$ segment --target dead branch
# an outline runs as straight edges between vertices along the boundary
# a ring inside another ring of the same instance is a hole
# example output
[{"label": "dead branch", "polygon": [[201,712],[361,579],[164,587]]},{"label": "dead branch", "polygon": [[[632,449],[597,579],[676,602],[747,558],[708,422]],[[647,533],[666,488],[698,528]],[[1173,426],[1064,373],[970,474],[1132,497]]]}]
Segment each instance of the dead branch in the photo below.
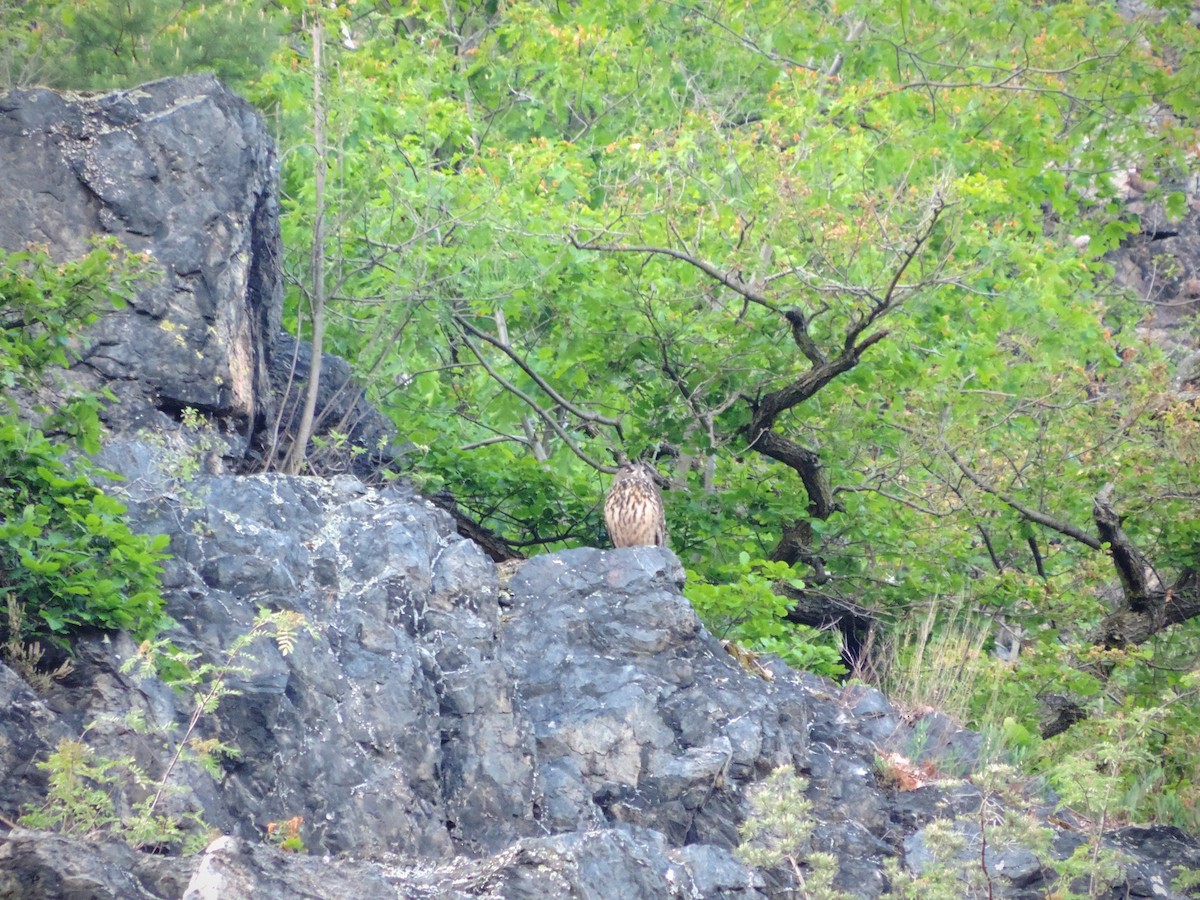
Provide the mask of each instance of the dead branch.
[{"label": "dead branch", "polygon": [[738,275],[722,271],[710,262],[686,252],[667,247],[648,245],[603,244],[580,243],[574,233],[568,235],[572,246],[577,249],[601,252],[667,256],[687,263],[735,292],[751,303],[761,306],[782,315],[782,311],[753,285],[742,280]]},{"label": "dead branch", "polygon": [[506,379],[490,365],[477,346],[469,339],[464,339],[464,343],[476,357],[492,379],[503,388],[521,400],[546,423],[577,457],[596,470],[610,474],[616,473],[615,467],[606,466],[591,458],[583,452],[551,414],[526,393]]},{"label": "dead branch", "polygon": [[492,560],[497,563],[517,559],[524,559],[525,555],[498,535],[486,528],[461,510],[455,498],[446,491],[428,498],[436,505],[448,513],[454,519],[457,531],[460,535],[476,542]]},{"label": "dead branch", "polygon": [[958,513],[958,509],[950,509],[938,511],[918,502],[869,484],[862,485],[840,485],[834,489],[834,493],[873,493],[899,505],[903,505],[931,518],[946,518]]},{"label": "dead branch", "polygon": [[942,442],[942,450],[967,478],[981,490],[995,497],[1027,520],[1041,525],[1079,542],[1092,549],[1098,550],[1102,549],[1102,542],[1076,526],[1025,505],[1011,495],[997,488],[980,476],[963,461],[947,443]]},{"label": "dead branch", "polygon": [[459,446],[459,450],[463,452],[499,443],[513,442],[528,447],[529,443],[526,438],[514,435],[503,434],[500,434]]},{"label": "dead branch", "polygon": [[454,320],[462,327],[477,337],[498,348],[515,363],[544,391],[558,404],[580,419],[620,429],[621,423],[619,418],[611,418],[577,407],[559,393],[515,352],[509,344],[477,328],[460,315],[454,315]]}]

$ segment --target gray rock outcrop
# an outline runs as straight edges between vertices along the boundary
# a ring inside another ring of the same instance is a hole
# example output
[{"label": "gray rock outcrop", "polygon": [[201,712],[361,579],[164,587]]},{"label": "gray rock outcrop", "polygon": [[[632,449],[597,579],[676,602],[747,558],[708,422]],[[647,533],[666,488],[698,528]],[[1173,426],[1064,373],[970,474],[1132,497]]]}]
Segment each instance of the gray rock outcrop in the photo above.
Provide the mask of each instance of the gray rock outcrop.
[{"label": "gray rock outcrop", "polygon": [[153,411],[194,407],[225,421],[230,431],[247,435],[269,417],[268,359],[278,327],[282,299],[275,148],[255,110],[206,75],[158,81],[134,90],[95,95],[65,95],[46,90],[16,91],[0,98],[0,245],[12,251],[31,243],[47,244],[59,259],[79,257],[96,235],[115,235],[130,251],[149,255],[151,274],[126,309],[104,317],[91,334],[75,375],[86,386],[109,385],[121,400],[112,410],[124,425],[152,421]]},{"label": "gray rock outcrop", "polygon": [[1116,281],[1148,304],[1152,310],[1141,330],[1163,349],[1175,365],[1175,374],[1171,388],[1195,396],[1200,387],[1200,352],[1195,334],[1195,320],[1200,311],[1200,200],[1180,219],[1168,219],[1159,207],[1142,210],[1143,229],[1106,256],[1114,268]]}]

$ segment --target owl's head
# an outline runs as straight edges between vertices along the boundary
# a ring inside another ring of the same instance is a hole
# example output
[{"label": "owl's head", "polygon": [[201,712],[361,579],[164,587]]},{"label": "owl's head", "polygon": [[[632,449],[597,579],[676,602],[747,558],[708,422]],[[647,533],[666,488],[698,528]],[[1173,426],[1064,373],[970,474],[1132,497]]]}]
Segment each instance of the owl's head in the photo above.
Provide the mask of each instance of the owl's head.
[{"label": "owl's head", "polygon": [[650,465],[642,462],[628,462],[620,465],[614,477],[614,483],[630,481],[643,481],[654,483],[654,471]]}]

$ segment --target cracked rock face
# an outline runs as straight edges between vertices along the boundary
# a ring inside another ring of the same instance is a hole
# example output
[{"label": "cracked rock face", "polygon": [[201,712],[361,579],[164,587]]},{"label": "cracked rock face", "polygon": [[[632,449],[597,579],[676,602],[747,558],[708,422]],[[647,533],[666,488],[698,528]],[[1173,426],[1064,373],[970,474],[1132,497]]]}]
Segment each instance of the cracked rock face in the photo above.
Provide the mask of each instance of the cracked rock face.
[{"label": "cracked rock face", "polygon": [[526,744],[513,713],[512,683],[495,655],[496,593],[494,567],[476,546],[458,538],[449,519],[416,496],[397,489],[375,491],[348,477],[326,481],[270,476],[201,478],[182,501],[150,496],[135,505],[135,514],[152,516],[143,526],[174,534],[167,576],[169,612],[183,627],[177,641],[214,659],[249,627],[258,608],[298,610],[319,630],[315,637],[304,635],[287,657],[268,641],[258,645],[249,669],[232,682],[241,693],[224,701],[215,722],[216,736],[238,748],[239,758],[228,762],[220,785],[210,787],[225,831],[257,839],[266,823],[305,815],[306,843],[313,852],[406,852],[438,858],[458,845],[492,849],[518,834],[531,833],[532,776]]},{"label": "cracked rock face", "polygon": [[133,252],[149,254],[149,273],[129,307],[105,316],[85,337],[75,377],[88,388],[109,382],[123,401],[112,410],[119,424],[146,422],[157,408],[173,412],[187,405],[228,421],[229,430],[245,434],[268,418],[270,397],[267,374],[272,341],[279,328],[282,290],[274,144],[256,111],[209,76],[188,76],[104,94],[62,94],[45,90],[20,90],[0,97],[0,246],[13,251],[34,243],[47,244],[59,260],[85,254],[94,235],[113,235]]},{"label": "cracked rock face", "polygon": [[[772,683],[740,668],[704,630],[679,589],[683,571],[672,553],[656,548],[570,551],[530,560],[513,576],[502,599],[494,567],[477,546],[458,537],[448,516],[403,487],[369,488],[350,476],[327,480],[281,476],[195,476],[185,483],[173,481],[166,448],[120,439],[106,447],[100,462],[126,476],[119,487],[137,529],[172,536],[164,586],[176,644],[216,664],[261,608],[299,610],[317,627],[286,656],[270,641],[260,641],[230,685],[238,690],[202,721],[199,733],[235,748],[217,777],[192,765],[179,769],[172,812],[200,812],[210,825],[248,844],[261,843],[267,823],[304,816],[303,839],[311,854],[342,853],[376,861],[389,853],[434,863],[469,857],[490,859],[505,887],[500,896],[565,896],[590,884],[579,896],[757,896],[762,879],[733,858],[748,786],[782,763],[805,772],[837,801],[818,804],[828,847],[869,847],[872,854],[846,861],[845,876],[878,886],[886,845],[862,831],[885,826],[884,801],[870,770],[867,744],[854,727],[836,724],[844,709],[826,683],[783,673]],[[88,721],[138,710],[159,731],[179,735],[190,711],[189,697],[119,670],[138,649],[121,636],[93,636],[79,641],[77,671],[51,698],[40,728],[6,721],[28,755],[44,756],[59,735],[77,733]],[[172,748],[108,725],[89,735],[98,752],[114,757],[133,754],[148,772],[162,772]],[[0,774],[5,814],[45,784],[26,772]],[[263,857],[227,848],[212,863],[236,858],[238,872]],[[23,843],[22,860],[45,859]]]},{"label": "cracked rock face", "polygon": [[[916,753],[936,770],[962,758],[961,731],[941,737],[906,723],[877,690],[839,687],[770,662],[772,682],[739,666],[703,628],[678,587],[683,574],[674,554],[659,548],[566,551],[529,560],[503,586],[482,550],[455,534],[450,517],[404,487],[370,488],[353,478],[203,475],[173,482],[167,449],[124,439],[108,445],[103,462],[127,476],[120,489],[136,528],[172,536],[165,585],[175,644],[217,664],[261,608],[301,611],[315,627],[286,656],[270,640],[257,643],[230,684],[237,692],[201,721],[198,736],[216,738],[236,750],[215,775],[190,764],[177,769],[169,809],[180,816],[195,811],[224,835],[201,858],[171,858],[28,832],[13,832],[0,845],[0,898],[37,896],[40,884],[100,897],[353,897],[356,884],[372,896],[678,898],[792,896],[788,867],[762,875],[734,857],[753,786],[781,764],[809,778],[812,847],[837,857],[837,886],[859,897],[887,894],[884,862],[898,856],[917,873],[929,864],[923,829],[941,817],[977,818],[980,790],[963,780],[896,793],[882,787],[873,762],[883,746]],[[174,747],[118,726],[120,717],[136,710],[160,733],[179,737],[191,711],[191,697],[119,670],[138,649],[122,635],[81,637],[75,674],[40,699],[0,665],[11,714],[0,718],[0,812],[10,819],[45,790],[45,775],[33,766],[59,740],[100,719],[87,741],[105,757],[133,755],[148,773],[162,772]],[[1170,861],[1200,856],[1200,849],[1188,836],[1147,829],[1120,842],[1136,854],[1130,886],[1168,885]],[[1014,850],[997,857],[995,896],[1045,896],[1044,861]],[[299,816],[307,855],[290,856],[265,845],[265,826]]]},{"label": "cracked rock face", "polygon": [[[262,846],[266,824],[300,815],[308,854],[345,853],[365,861],[357,876],[330,870],[324,878],[393,885],[400,897],[414,870],[446,865],[438,883],[445,891],[465,872],[476,872],[470,895],[508,897],[583,896],[696,897],[698,884],[755,897],[760,879],[729,854],[733,825],[736,789],[717,789],[732,764],[753,771],[753,751],[741,740],[736,764],[728,729],[692,723],[694,748],[677,742],[680,714],[656,708],[681,690],[696,694],[695,665],[740,680],[678,593],[679,564],[668,552],[572,553],[542,571],[525,572],[503,625],[496,569],[477,546],[458,537],[448,516],[404,488],[370,489],[349,476],[326,481],[282,476],[199,476],[181,486],[157,468],[167,451],[115,441],[104,458],[126,476],[124,496],[136,527],[172,536],[165,582],[174,643],[216,663],[262,608],[300,610],[317,628],[285,656],[269,640],[257,644],[230,685],[238,691],[201,722],[200,737],[216,737],[236,750],[216,777],[190,764],[179,769],[172,812],[200,812],[209,824],[232,836],[199,861],[180,861],[176,877],[190,879],[187,896],[220,896],[228,885],[255,885],[252,896],[283,897],[321,876],[298,860],[282,880],[264,879],[272,851]],[[23,734],[22,754],[43,757],[54,741],[96,719],[138,711],[158,730],[178,735],[190,712],[189,697],[119,670],[138,650],[126,637],[97,636],[80,640],[77,672],[43,704],[13,679],[13,697],[34,712],[0,725],[0,747]],[[113,897],[142,872],[116,849],[72,847],[62,865],[88,869]],[[172,748],[106,724],[88,738],[104,756],[134,755],[148,772],[162,771]],[[595,639],[572,649],[546,639],[533,608],[565,584],[575,585],[561,618],[543,609],[542,627]],[[0,772],[3,811],[45,789],[44,777]],[[24,834],[3,851],[23,870],[42,867],[57,851]],[[632,640],[645,660],[661,658],[664,667],[636,675],[638,660],[615,661]],[[575,675],[555,686],[544,680],[564,675],[560,649],[574,656]],[[643,765],[640,757],[652,722],[657,750]],[[385,860],[399,856],[403,876],[392,882]],[[561,722],[557,738],[542,726]]]}]

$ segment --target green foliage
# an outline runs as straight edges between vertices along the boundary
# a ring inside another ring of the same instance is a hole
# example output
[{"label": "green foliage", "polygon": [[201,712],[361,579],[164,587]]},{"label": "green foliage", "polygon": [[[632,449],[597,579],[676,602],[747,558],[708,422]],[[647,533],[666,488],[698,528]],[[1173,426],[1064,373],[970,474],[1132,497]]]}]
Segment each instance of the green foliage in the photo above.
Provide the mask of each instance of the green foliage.
[{"label": "green foliage", "polygon": [[833,884],[838,872],[836,857],[831,854],[813,852],[808,845],[816,822],[811,816],[811,804],[806,795],[808,780],[793,773],[791,766],[781,766],[750,789],[750,813],[739,829],[740,844],[734,852],[744,863],[755,868],[770,869],[786,864],[797,885],[798,896],[812,900],[842,900],[850,895],[835,888]]},{"label": "green foliage", "polygon": [[[52,442],[42,430],[18,417],[14,401],[10,410],[0,413],[0,592],[13,595],[24,608],[23,627],[28,634],[48,634],[62,640],[73,628],[84,626],[127,630],[142,638],[153,634],[163,625],[163,602],[157,587],[167,537],[133,534],[124,521],[125,507],[94,485],[99,472],[85,458],[68,455],[68,445]],[[43,249],[0,255],[0,372],[7,388],[35,389],[50,367],[69,364],[72,335],[105,307],[121,303],[132,282],[133,270],[112,245],[102,245],[77,261],[55,265]],[[86,450],[97,449],[99,398],[77,396],[59,404],[54,412],[45,416],[45,426],[67,435]]]},{"label": "green foliage", "polygon": [[1090,898],[1106,896],[1123,879],[1126,856],[1103,845],[1099,826],[1066,859],[1058,859],[1053,850],[1055,829],[1026,810],[1026,779],[1010,766],[992,765],[979,772],[974,779],[982,794],[979,810],[929,822],[922,833],[925,851],[917,872],[904,868],[898,860],[889,860],[885,866],[894,895],[916,899],[992,895],[1003,882],[1004,870],[999,864],[1007,850],[1032,852],[1047,875],[1053,892],[1047,896],[1066,898]]},{"label": "green foliage", "polygon": [[304,820],[302,816],[296,816],[287,820],[268,823],[266,829],[268,840],[284,852],[307,853],[307,848],[300,833]]},{"label": "green foliage", "polygon": [[58,264],[50,256],[48,248],[35,246],[16,252],[0,251],[0,359],[2,370],[0,385],[5,388],[28,387],[50,366],[67,367],[72,337],[77,329],[92,322],[105,308],[118,308],[125,303],[126,293],[134,282],[136,269],[115,241],[99,241],[90,252],[76,260]]},{"label": "green foliage", "polygon": [[[838,660],[826,638],[788,626],[770,585],[810,574],[757,567],[801,521],[812,533],[803,553],[823,570],[819,587],[901,623],[932,597],[955,597],[974,627],[1001,619],[1024,636],[1021,656],[1003,667],[989,662],[990,637],[977,630],[966,658],[908,669],[935,687],[934,672],[964,672],[954,703],[960,716],[1052,769],[1066,745],[1036,738],[1039,693],[1081,690],[1093,716],[1111,715],[1101,696],[1117,690],[1122,708],[1156,708],[1169,685],[1161,672],[1195,652],[1195,636],[1180,628],[1113,683],[1080,669],[1086,634],[1109,612],[1099,596],[1114,574],[1107,556],[1025,516],[1013,503],[1086,531],[1096,491],[1112,482],[1129,535],[1168,573],[1199,563],[1200,509],[1184,485],[1200,483],[1200,414],[1166,389],[1171,366],[1138,326],[1146,311],[1114,288],[1104,254],[1139,227],[1120,195],[1128,171],[1163,185],[1145,199],[1179,213],[1196,115],[1199,47],[1184,4],[1166,4],[1157,17],[1125,18],[1109,3],[930,3],[825,5],[608,3],[390,4],[356,0],[320,10],[329,42],[325,274],[331,289],[327,348],[357,361],[371,393],[416,447],[413,474],[430,490],[447,490],[466,512],[522,549],[602,544],[596,463],[655,453],[673,487],[665,496],[672,543],[692,574],[688,594],[715,633],[832,675]],[[281,128],[289,325],[305,334],[315,218],[309,52],[301,27],[314,10],[290,3],[291,39],[251,90]],[[848,369],[774,422],[774,433],[818,457],[837,505],[827,516],[812,514],[812,496],[791,467],[759,453],[763,441],[747,430],[761,399],[798,382],[842,348],[847,331],[870,319],[881,337]],[[1194,823],[1187,766],[1199,760],[1183,703],[1163,720],[1178,754],[1155,783],[1179,785],[1183,798],[1174,808],[1149,809],[1162,792],[1146,792],[1141,813]],[[795,309],[806,317],[807,349],[782,314]],[[919,248],[912,244],[938,203],[943,211]],[[897,656],[908,667],[922,652],[912,645]]]},{"label": "green foliage", "polygon": [[[446,18],[440,5],[412,4],[400,20],[375,4],[355,3],[330,12],[329,30],[352,27],[356,50],[333,48],[338,68],[326,94],[335,156],[330,196],[341,249],[329,253],[344,323],[329,336],[335,348],[355,358],[414,442],[430,447],[419,468],[453,483],[459,501],[482,517],[502,497],[501,531],[518,541],[545,540],[587,469],[529,406],[497,385],[457,333],[455,316],[489,328],[502,312],[512,349],[571,400],[624,413],[625,443],[635,451],[664,442],[717,464],[713,502],[669,501],[689,564],[715,567],[735,561],[743,539],[769,539],[780,511],[797,507],[781,468],[734,455],[746,410],[728,398],[747,384],[773,386],[796,370],[795,349],[780,340],[768,313],[710,293],[705,275],[673,261],[590,254],[563,240],[624,214],[646,242],[688,233],[689,249],[728,270],[759,271],[764,255],[783,264],[842,257],[845,277],[881,269],[887,255],[866,253],[863,209],[887,215],[885,241],[919,216],[923,191],[943,186],[971,216],[939,238],[952,266],[898,321],[893,340],[797,425],[824,447],[862,448],[880,477],[893,481],[922,444],[911,433],[947,416],[959,434],[996,436],[1015,410],[995,399],[1044,396],[1047,371],[1071,376],[1058,392],[1082,397],[1090,377],[1078,356],[1128,323],[1088,298],[1100,236],[1084,258],[1064,237],[1069,227],[1096,227],[1078,217],[1078,191],[1110,191],[1087,167],[1066,168],[1085,125],[1062,135],[1055,91],[1077,91],[1089,125],[1105,121],[1095,93],[1105,78],[1145,76],[1153,63],[1128,49],[1093,84],[1080,39],[1081,7],[1060,4],[1019,19],[1010,8],[995,18],[913,7],[906,22],[887,10],[864,14],[876,39],[857,43],[835,37],[860,11],[829,18],[816,11],[698,11],[619,4],[562,14],[545,4],[523,3]],[[300,41],[259,83],[259,102],[280,113],[298,143],[284,170],[290,271],[302,286],[311,226],[311,160],[300,129],[312,89]],[[1022,91],[989,91],[986,66],[943,79],[963,84],[925,97],[906,84],[935,46],[938,58],[996,58],[1021,43],[1014,26],[1053,76],[1023,71]],[[928,533],[927,524],[882,498],[859,495],[831,537],[869,544],[890,568],[910,567],[900,536]],[[517,459],[535,459],[542,449],[544,504],[530,504],[505,484]],[[820,282],[777,298],[781,306],[817,292],[833,304],[816,336],[833,335],[854,309]],[[535,382],[492,347],[481,346],[490,364],[526,394],[545,399]],[[1043,202],[1076,216],[1049,239],[1030,213]],[[829,60],[846,58],[839,82],[826,81],[789,59]],[[1119,19],[1107,15],[1087,20],[1086,33],[1120,47]],[[610,437],[568,422],[567,434],[601,459]],[[840,483],[867,485],[856,459],[828,455]],[[1073,400],[1076,420],[1057,423],[1056,440],[1096,412]],[[906,47],[903,72],[879,48],[891,39]],[[863,576],[855,553],[834,560],[847,578]],[[914,498],[939,489],[936,472],[909,487]],[[1126,120],[1119,117],[1086,139],[1091,146]],[[473,472],[474,485],[447,477],[448,466]],[[1109,347],[1097,362],[1108,371],[1118,359]],[[933,540],[931,558],[957,538]],[[864,409],[891,411],[864,421]]]},{"label": "green foliage", "polygon": [[777,769],[755,787],[751,794],[751,804],[753,812],[739,830],[740,843],[737,856],[749,865],[761,868],[769,868],[803,852],[815,825],[811,815],[811,803],[806,796],[809,781],[794,774],[789,766]]},{"label": "green foliage", "polygon": [[278,41],[277,23],[270,3],[197,0],[169,3],[150,0],[34,0],[19,5],[20,10],[0,12],[0,61],[6,64],[0,75],[0,86],[24,86],[35,83],[70,89],[99,89],[129,87],[161,77],[208,70],[231,85],[242,85],[258,74]]},{"label": "green foliage", "polygon": [[[890,631],[876,660],[876,681],[894,703],[907,710],[936,709],[958,721],[982,723],[993,756],[1006,759],[1030,756],[1038,742],[1036,734],[1016,719],[1036,716],[1037,700],[1023,672],[1017,676],[1012,662],[998,657],[992,642],[998,623],[969,609],[960,598],[950,601],[936,599],[906,611],[902,622]],[[1055,668],[1053,677],[1062,678],[1063,672]]]},{"label": "green foliage", "polygon": [[813,628],[788,622],[786,616],[790,603],[777,586],[781,583],[800,591],[805,586],[787,563],[752,559],[744,552],[737,565],[728,567],[718,574],[725,580],[716,584],[705,582],[698,574],[690,572],[684,592],[702,618],[718,637],[729,639],[754,652],[779,656],[792,667],[832,677],[843,675],[846,671],[830,635]]},{"label": "green foliage", "polygon": [[[1195,692],[1197,677],[1193,674],[1178,680],[1156,697],[1140,697],[1140,684],[1116,694],[1118,700],[1099,692],[1093,701],[1095,714],[1042,747],[1042,764],[1048,779],[1066,805],[1101,823],[1133,817],[1144,820],[1188,821],[1198,798],[1194,766],[1197,758]],[[1127,671],[1116,678],[1118,685],[1130,680],[1129,669],[1142,669],[1153,654],[1146,652],[1122,655],[1118,665]],[[1136,676],[1136,683],[1147,679]]]},{"label": "green foliage", "polygon": [[[1200,645],[1190,623],[1163,633],[1134,655],[1093,664],[1087,636],[1111,610],[1102,598],[1115,573],[1105,552],[1066,537],[1047,521],[1089,531],[1095,493],[1110,482],[1127,532],[1165,578],[1200,564],[1200,509],[1190,485],[1200,483],[1200,411],[1170,389],[1172,364],[1143,328],[1146,310],[1114,287],[1105,254],[1140,227],[1121,190],[1131,173],[1155,184],[1142,202],[1182,214],[1200,101],[1200,40],[1185,2],[1157,3],[1153,16],[1127,16],[1105,1],[786,4],[475,2],[274,3],[283,43],[254,39],[275,54],[261,72],[235,71],[278,130],[281,147],[288,327],[309,335],[316,225],[310,24],[319,15],[327,35],[323,270],[330,300],[326,348],[354,360],[370,394],[414,445],[412,474],[428,491],[448,490],[464,511],[521,549],[602,544],[600,466],[618,454],[655,456],[673,488],[665,494],[672,544],[691,572],[688,594],[714,632],[829,675],[839,670],[828,638],[787,625],[771,586],[797,579],[873,611],[882,623],[904,623],[933,598],[955,597],[960,618],[943,610],[894,651],[915,698],[933,696],[1050,775],[1083,741],[1113,735],[1148,714],[1158,725],[1144,736],[1164,753],[1147,775],[1123,764],[1109,794],[1137,814],[1195,827],[1199,727],[1186,678]],[[186,67],[225,43],[199,38],[235,5],[181,3],[127,23],[88,4],[27,4],[0,20],[0,59],[35,67],[72,48],[60,71],[94,85],[137,74],[130,57],[175,72],[159,51],[177,47]],[[774,419],[770,433],[811,455],[830,486],[831,510],[819,510],[796,468],[768,454],[751,424],[765,399],[810,377],[860,325],[874,341],[826,383]],[[1097,724],[1043,743],[1036,733],[1040,694],[1072,693]],[[1002,621],[1022,636],[1020,656],[998,665],[985,624]],[[806,528],[794,570],[759,563]]]},{"label": "green foliage", "polygon": [[986,878],[978,866],[966,864],[962,860],[969,852],[966,838],[951,821],[937,820],[926,826],[923,835],[933,863],[919,874],[908,872],[898,859],[886,860],[885,867],[892,893],[904,900],[951,900],[977,892],[986,897]]},{"label": "green foliage", "polygon": [[137,802],[128,814],[119,814],[116,801],[118,791],[132,787],[145,791],[151,784],[131,756],[115,759],[100,757],[82,740],[63,739],[39,767],[49,773],[49,792],[46,804],[29,810],[20,820],[28,828],[56,831],[83,838],[119,837],[134,846],[174,844],[182,835],[179,822],[168,816],[154,814],[147,799]]},{"label": "green foliage", "polygon": [[0,86],[21,88],[44,82],[58,63],[56,43],[43,26],[43,18],[37,4],[29,3],[18,4],[6,3],[0,7]]},{"label": "green foliage", "polygon": [[10,418],[0,422],[0,566],[0,589],[13,591],[40,621],[28,624],[31,631],[46,631],[60,638],[79,626],[128,631],[141,638],[157,632],[163,624],[163,603],[157,585],[168,537],[133,534],[124,521],[125,507],[101,491],[91,480],[95,473],[85,462],[64,460],[62,447],[54,445],[38,430]]},{"label": "green foliage", "polygon": [[1171,886],[1174,891],[1186,894],[1188,891],[1195,892],[1196,888],[1200,887],[1200,870],[1188,868],[1180,867],[1176,870],[1176,874]]},{"label": "green foliage", "polygon": [[[0,411],[0,421],[18,424],[13,390],[37,390],[49,368],[68,366],[76,334],[106,310],[122,306],[138,281],[141,259],[127,255],[116,241],[99,239],[85,256],[63,263],[55,263],[46,247],[34,246],[12,253],[0,249],[0,388],[4,389],[8,409]],[[99,446],[101,397],[91,394],[70,394],[56,401],[51,410],[39,409],[43,429],[64,435],[87,452],[95,452]]]}]

